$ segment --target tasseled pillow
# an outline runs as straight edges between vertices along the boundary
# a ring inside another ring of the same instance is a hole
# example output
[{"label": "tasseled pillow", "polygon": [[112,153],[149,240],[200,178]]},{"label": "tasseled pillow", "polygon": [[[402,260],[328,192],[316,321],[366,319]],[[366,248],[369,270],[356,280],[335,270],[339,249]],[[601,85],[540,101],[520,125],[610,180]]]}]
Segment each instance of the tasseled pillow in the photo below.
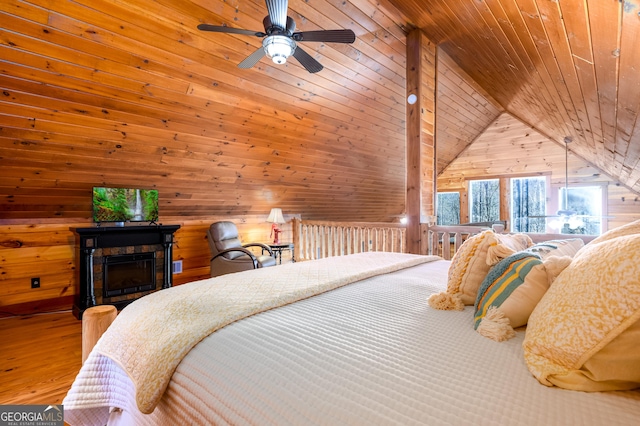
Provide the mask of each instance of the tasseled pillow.
[{"label": "tasseled pillow", "polygon": [[474,305],[478,290],[480,286],[491,267],[501,259],[514,253],[525,249],[533,244],[530,238],[524,234],[497,234],[492,230],[486,230],[467,239],[453,257],[449,270],[447,288],[446,292],[432,295],[428,300],[428,304],[435,309],[448,310],[462,310],[464,305]]},{"label": "tasseled pillow", "polygon": [[489,273],[480,288],[475,306],[474,328],[482,335],[497,341],[507,340],[515,336],[514,328],[522,326],[526,324],[530,315],[553,281],[571,262],[571,258],[567,256],[563,257],[551,256],[543,262],[538,255],[524,250],[499,262]]}]

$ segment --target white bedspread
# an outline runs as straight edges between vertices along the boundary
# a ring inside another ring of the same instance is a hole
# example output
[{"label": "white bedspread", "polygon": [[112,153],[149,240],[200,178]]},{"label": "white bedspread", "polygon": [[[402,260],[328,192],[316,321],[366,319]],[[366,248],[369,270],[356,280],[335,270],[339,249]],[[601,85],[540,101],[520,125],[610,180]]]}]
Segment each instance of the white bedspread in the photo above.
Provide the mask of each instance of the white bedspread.
[{"label": "white bedspread", "polygon": [[[271,269],[266,268],[218,277],[154,293],[138,300],[121,312],[96,345],[89,357],[109,359],[123,370],[133,383],[138,410],[146,414],[151,413],[162,396],[176,367],[193,346],[213,332],[235,321],[367,278],[438,259],[436,256],[423,256],[393,253],[368,252]],[[74,412],[98,404],[106,407],[111,403],[110,388],[93,388],[94,378],[102,373],[103,365],[94,366],[93,360],[82,368],[64,402],[69,418]]]},{"label": "white bedspread", "polygon": [[[640,416],[640,392],[583,393],[542,386],[529,373],[524,363],[521,347],[523,332],[510,341],[497,343],[474,332],[472,306],[461,312],[432,310],[426,303],[428,295],[444,290],[449,261],[437,261],[368,279],[235,322],[206,338],[190,351],[178,366],[164,395],[152,415],[140,414],[135,403],[135,390],[127,375],[107,358],[91,357],[86,361],[101,366],[102,376],[95,379],[95,386],[120,385],[112,394],[110,424],[161,425],[189,424],[278,425],[370,425],[374,424],[423,425],[636,425]],[[105,424],[92,409],[74,411],[74,424]]]}]

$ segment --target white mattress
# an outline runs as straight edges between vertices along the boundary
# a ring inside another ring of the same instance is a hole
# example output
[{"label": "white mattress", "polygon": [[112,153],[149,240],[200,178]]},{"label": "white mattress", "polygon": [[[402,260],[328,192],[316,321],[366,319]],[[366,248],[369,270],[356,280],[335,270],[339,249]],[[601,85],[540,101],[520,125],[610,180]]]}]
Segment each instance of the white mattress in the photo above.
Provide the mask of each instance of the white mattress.
[{"label": "white mattress", "polygon": [[[110,424],[161,425],[191,424],[276,425],[358,425],[362,424],[435,425],[631,425],[640,423],[640,392],[585,393],[544,387],[531,376],[524,363],[521,345],[524,334],[521,330],[516,338],[500,343],[484,338],[473,330],[472,306],[462,312],[433,310],[425,303],[428,295],[443,290],[449,261],[437,261],[387,275],[372,278],[242,320],[223,328],[198,344],[179,365],[163,398],[151,415],[142,415],[137,411],[132,387],[125,374],[110,365],[109,380],[123,386],[113,398],[119,408],[111,412]],[[88,411],[86,418],[79,417],[82,425],[95,421]]]}]

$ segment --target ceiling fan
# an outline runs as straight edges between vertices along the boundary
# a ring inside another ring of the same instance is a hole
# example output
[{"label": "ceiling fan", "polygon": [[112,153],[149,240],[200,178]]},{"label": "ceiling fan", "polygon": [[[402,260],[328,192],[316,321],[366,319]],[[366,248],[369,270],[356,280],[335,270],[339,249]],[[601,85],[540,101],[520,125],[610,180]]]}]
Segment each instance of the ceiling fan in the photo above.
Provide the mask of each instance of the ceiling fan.
[{"label": "ceiling fan", "polygon": [[556,223],[549,224],[553,227],[560,227],[565,225],[572,229],[578,228],[584,225],[584,222],[580,218],[611,218],[611,216],[580,215],[577,211],[569,209],[568,198],[568,192],[569,188],[568,183],[568,144],[572,142],[573,138],[569,136],[564,137],[565,149],[565,181],[563,201],[560,208],[555,215],[535,216],[527,216],[530,218],[560,218],[562,221],[553,221]]},{"label": "ceiling fan", "polygon": [[292,54],[309,73],[316,73],[324,68],[321,64],[297,45],[298,42],[318,42],[351,43],[355,42],[355,34],[351,29],[295,32],[295,21],[287,15],[288,0],[266,0],[268,15],[263,19],[264,32],[241,29],[224,26],[205,24],[197,25],[199,30],[206,31],[247,35],[264,38],[261,47],[238,64],[239,68],[247,69],[252,67],[266,55],[276,64],[284,64]]}]

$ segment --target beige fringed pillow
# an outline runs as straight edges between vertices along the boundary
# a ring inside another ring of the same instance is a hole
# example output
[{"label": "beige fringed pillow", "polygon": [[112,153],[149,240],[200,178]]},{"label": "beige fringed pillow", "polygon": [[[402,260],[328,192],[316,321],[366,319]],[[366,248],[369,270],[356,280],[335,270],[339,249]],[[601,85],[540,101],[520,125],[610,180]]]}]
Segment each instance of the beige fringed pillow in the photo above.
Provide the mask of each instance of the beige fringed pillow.
[{"label": "beige fringed pillow", "polygon": [[530,316],[523,344],[525,360],[530,371],[542,384],[583,391],[625,390],[640,387],[640,263],[637,258],[640,248],[640,234],[632,234],[585,245],[573,259],[571,263],[558,277]]},{"label": "beige fringed pillow", "polygon": [[429,305],[435,309],[448,310],[462,310],[465,305],[474,305],[479,287],[492,266],[502,259],[527,248],[533,244],[530,238],[524,234],[497,234],[492,230],[486,230],[467,239],[453,257],[448,273],[447,291],[432,295],[428,300]]}]

